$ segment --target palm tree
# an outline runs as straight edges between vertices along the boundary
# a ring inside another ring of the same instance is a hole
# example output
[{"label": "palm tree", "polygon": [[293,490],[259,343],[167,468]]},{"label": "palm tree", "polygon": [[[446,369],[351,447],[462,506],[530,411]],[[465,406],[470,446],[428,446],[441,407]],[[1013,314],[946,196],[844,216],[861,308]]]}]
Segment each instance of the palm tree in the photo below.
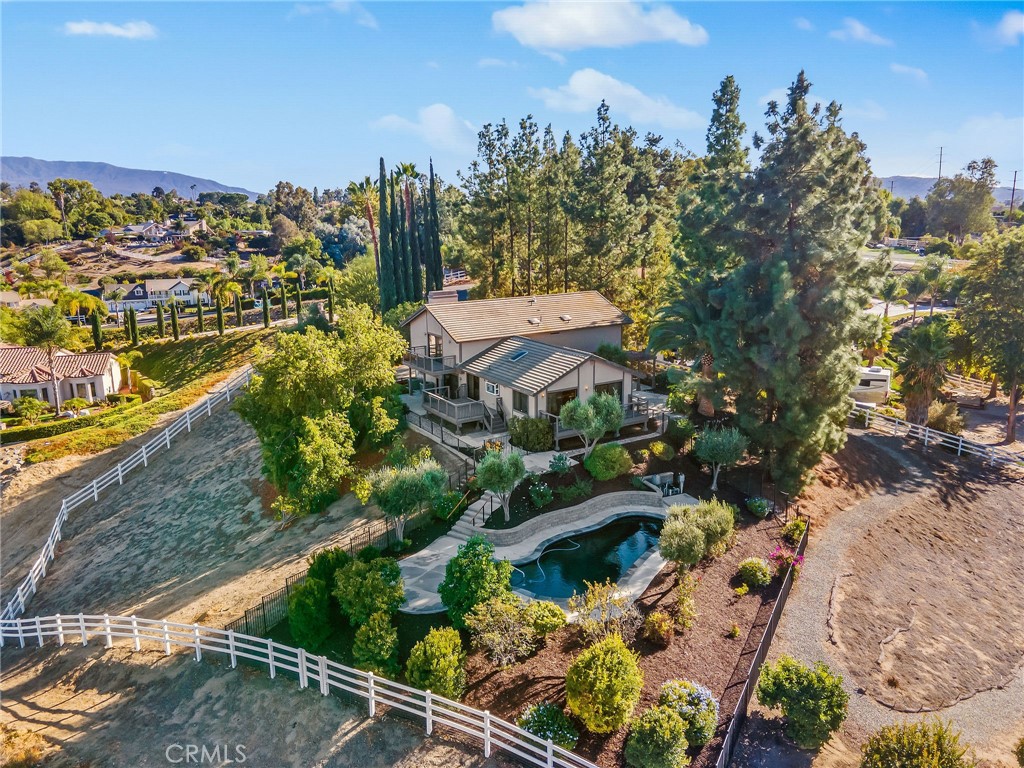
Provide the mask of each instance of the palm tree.
[{"label": "palm tree", "polygon": [[901,390],[906,411],[906,421],[923,426],[927,422],[929,406],[936,398],[945,380],[946,362],[952,350],[946,322],[929,322],[911,330],[900,346],[897,373],[902,379]]},{"label": "palm tree", "polygon": [[270,267],[266,256],[259,254],[253,254],[250,258],[249,266],[242,273],[242,277],[246,280],[248,292],[251,297],[255,298],[255,283],[268,280],[270,271]]},{"label": "palm tree", "polygon": [[717,394],[717,374],[714,369],[715,358],[706,338],[706,330],[712,327],[714,320],[711,315],[714,310],[687,295],[686,289],[676,286],[669,300],[659,312],[651,328],[649,348],[655,352],[665,350],[678,350],[681,355],[691,356],[699,362],[700,374],[696,380],[698,412],[709,419],[715,415],[715,398]]},{"label": "palm tree", "polygon": [[295,274],[298,277],[301,288],[305,290],[306,276],[314,277],[318,273],[322,266],[319,262],[307,253],[303,251],[298,251],[288,258],[286,265],[288,270]]},{"label": "palm tree", "polygon": [[113,302],[114,306],[115,320],[116,324],[120,326],[120,316],[118,307],[118,303],[126,296],[126,289],[122,286],[115,286],[114,288],[104,294],[104,298]]},{"label": "palm tree", "polygon": [[903,284],[903,281],[896,277],[889,277],[882,284],[879,294],[880,299],[885,302],[883,319],[888,319],[890,304],[898,300],[907,294],[907,291]]},{"label": "palm tree", "polygon": [[131,374],[131,370],[142,358],[142,353],[136,350],[131,350],[117,355],[116,359],[119,364],[126,369],[129,389],[129,393],[133,391],[133,384]]},{"label": "palm tree", "polygon": [[242,293],[241,286],[228,275],[224,274],[218,274],[209,281],[208,287],[208,291],[212,299],[221,301],[222,305],[226,306],[232,303],[234,295]]},{"label": "palm tree", "polygon": [[17,330],[22,342],[27,346],[39,348],[45,352],[54,390],[54,400],[57,412],[60,412],[61,402],[54,362],[57,352],[74,344],[75,334],[71,325],[65,318],[61,309],[55,306],[33,307],[26,310],[19,316]]},{"label": "palm tree", "polygon": [[928,290],[928,279],[920,272],[916,272],[904,283],[907,299],[913,303],[913,310],[911,324],[912,325],[916,322],[917,304],[920,299]]},{"label": "palm tree", "polygon": [[362,182],[350,182],[346,190],[355,208],[365,210],[365,216],[370,226],[372,239],[376,255],[379,251],[378,237],[373,212],[379,205],[378,185],[367,175]]},{"label": "palm tree", "polygon": [[932,256],[926,261],[925,265],[921,271],[921,274],[927,282],[927,288],[929,297],[930,305],[929,317],[933,317],[936,298],[942,294],[948,282],[944,273],[945,265],[945,258],[941,256]]}]

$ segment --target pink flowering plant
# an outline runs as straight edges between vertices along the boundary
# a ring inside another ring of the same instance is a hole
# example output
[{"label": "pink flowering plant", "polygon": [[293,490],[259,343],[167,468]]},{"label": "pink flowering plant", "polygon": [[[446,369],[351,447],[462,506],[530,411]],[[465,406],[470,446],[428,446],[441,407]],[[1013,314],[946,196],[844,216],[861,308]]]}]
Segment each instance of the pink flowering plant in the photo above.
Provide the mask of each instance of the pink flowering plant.
[{"label": "pink flowering plant", "polygon": [[793,568],[794,578],[798,577],[804,559],[802,555],[798,555],[795,551],[778,544],[770,554],[768,559],[774,565],[777,576],[784,577],[787,570],[791,567]]}]

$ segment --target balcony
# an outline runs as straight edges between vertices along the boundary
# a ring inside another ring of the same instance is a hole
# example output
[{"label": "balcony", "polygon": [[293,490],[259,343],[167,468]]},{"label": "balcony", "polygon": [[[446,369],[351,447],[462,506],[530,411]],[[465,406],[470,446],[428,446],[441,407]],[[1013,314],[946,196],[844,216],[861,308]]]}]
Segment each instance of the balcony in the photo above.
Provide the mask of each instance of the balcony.
[{"label": "balcony", "polygon": [[458,431],[463,424],[476,422],[487,423],[489,415],[488,410],[484,403],[464,397],[448,398],[446,386],[430,390],[425,390],[423,396],[423,406],[426,411],[454,425]]},{"label": "balcony", "polygon": [[[644,397],[632,395],[629,402],[624,408],[623,426],[628,426],[640,424],[646,424],[653,414],[649,401]],[[552,421],[557,450],[559,440],[579,435],[578,431],[563,426],[559,417],[545,411],[541,411],[540,415]]]},{"label": "balcony", "polygon": [[456,359],[454,355],[431,355],[426,347],[412,347],[406,354],[405,359],[409,367],[425,373],[437,376],[452,372],[456,369]]}]

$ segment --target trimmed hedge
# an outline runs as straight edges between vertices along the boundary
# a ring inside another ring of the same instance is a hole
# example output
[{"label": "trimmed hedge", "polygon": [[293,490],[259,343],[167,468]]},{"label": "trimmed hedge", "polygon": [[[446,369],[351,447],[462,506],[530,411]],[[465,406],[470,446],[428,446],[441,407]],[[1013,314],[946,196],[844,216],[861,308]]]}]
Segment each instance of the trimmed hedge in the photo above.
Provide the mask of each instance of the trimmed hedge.
[{"label": "trimmed hedge", "polygon": [[97,425],[104,419],[112,415],[126,410],[135,405],[140,398],[134,394],[135,400],[102,411],[98,413],[71,419],[60,419],[37,425],[11,428],[2,431],[0,435],[4,444],[15,442],[28,441],[55,436],[79,429]]}]

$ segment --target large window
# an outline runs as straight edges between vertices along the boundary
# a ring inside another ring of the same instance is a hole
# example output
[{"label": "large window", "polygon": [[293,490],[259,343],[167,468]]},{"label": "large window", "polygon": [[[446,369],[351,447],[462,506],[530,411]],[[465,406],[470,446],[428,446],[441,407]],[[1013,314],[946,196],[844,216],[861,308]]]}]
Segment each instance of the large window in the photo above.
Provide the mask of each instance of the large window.
[{"label": "large window", "polygon": [[528,416],[529,410],[528,400],[529,399],[527,394],[513,389],[513,410]]},{"label": "large window", "polygon": [[609,394],[615,397],[618,402],[622,403],[622,390],[623,386],[621,380],[619,381],[597,384],[595,387],[595,394],[601,394],[599,393]]},{"label": "large window", "polygon": [[577,397],[577,389],[565,390],[547,393],[545,410],[554,415],[558,415],[563,405]]},{"label": "large window", "polygon": [[430,357],[438,357],[442,356],[442,340],[440,336],[432,334],[427,334],[427,355]]}]

